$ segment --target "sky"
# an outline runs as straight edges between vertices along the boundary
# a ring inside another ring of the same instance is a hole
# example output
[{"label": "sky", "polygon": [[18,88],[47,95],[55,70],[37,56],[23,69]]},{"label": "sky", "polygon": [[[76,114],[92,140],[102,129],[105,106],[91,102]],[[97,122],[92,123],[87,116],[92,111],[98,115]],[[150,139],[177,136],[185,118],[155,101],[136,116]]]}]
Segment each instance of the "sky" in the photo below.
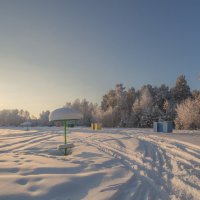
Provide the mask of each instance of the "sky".
[{"label": "sky", "polygon": [[103,95],[115,87],[116,83],[122,83],[127,88],[134,87],[138,89],[145,84],[150,84],[157,87],[163,83],[171,87],[175,85],[176,79],[180,74],[184,74],[191,89],[199,89],[200,85],[198,78],[200,71],[200,0],[194,0],[95,0],[15,0],[0,0],[0,109],[12,109],[16,108],[28,110],[33,115],[37,116],[44,110],[53,110],[63,106],[66,102],[85,98],[90,101],[100,103]]}]

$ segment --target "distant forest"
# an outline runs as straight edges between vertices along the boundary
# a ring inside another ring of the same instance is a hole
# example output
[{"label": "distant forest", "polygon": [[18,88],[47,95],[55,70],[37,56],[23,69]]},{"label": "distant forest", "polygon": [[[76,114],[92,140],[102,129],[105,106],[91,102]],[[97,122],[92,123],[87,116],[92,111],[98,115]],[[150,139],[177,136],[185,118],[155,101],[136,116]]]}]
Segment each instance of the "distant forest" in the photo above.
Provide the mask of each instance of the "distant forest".
[{"label": "distant forest", "polygon": [[[87,101],[86,99],[81,100],[77,99],[73,102],[68,102],[64,105],[75,108],[83,113],[83,119],[79,121],[79,125],[88,126],[93,122],[99,122],[105,127],[136,127],[149,128],[153,126],[153,122],[161,120],[168,121],[173,121],[175,128],[180,129],[200,129],[200,90],[191,90],[184,75],[181,75],[177,78],[175,86],[171,88],[163,84],[158,87],[154,87],[150,84],[142,86],[141,89],[137,90],[133,87],[126,90],[123,84],[117,84],[114,89],[112,89],[105,94],[102,98],[101,105]],[[30,115],[29,111],[20,110],[14,109],[16,110],[0,110],[0,126],[18,126],[25,121],[31,121],[33,126],[44,126],[53,125],[49,120],[50,111],[42,111],[38,119]]]}]

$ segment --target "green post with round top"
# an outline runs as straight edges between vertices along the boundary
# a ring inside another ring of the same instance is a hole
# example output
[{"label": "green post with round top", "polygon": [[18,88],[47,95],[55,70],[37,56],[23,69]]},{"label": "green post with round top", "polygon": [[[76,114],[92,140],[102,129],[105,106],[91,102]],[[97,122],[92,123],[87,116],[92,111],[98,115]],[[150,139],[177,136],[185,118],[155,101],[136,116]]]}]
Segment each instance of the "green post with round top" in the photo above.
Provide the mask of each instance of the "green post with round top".
[{"label": "green post with round top", "polygon": [[[82,113],[81,113],[78,111],[70,107],[62,107],[64,108],[59,108],[51,112],[49,118],[50,121],[60,121],[64,122],[64,154],[67,155],[67,133],[68,121],[71,120],[78,120],[82,118],[83,117]],[[63,149],[63,145],[59,145],[61,146],[60,149]]]}]

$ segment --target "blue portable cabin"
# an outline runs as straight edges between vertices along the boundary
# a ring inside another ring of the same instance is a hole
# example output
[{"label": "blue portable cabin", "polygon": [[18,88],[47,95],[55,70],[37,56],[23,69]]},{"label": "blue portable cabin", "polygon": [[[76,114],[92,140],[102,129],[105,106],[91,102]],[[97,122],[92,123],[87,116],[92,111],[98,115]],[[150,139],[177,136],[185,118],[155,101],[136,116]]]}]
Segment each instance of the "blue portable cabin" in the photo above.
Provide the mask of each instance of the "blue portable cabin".
[{"label": "blue portable cabin", "polygon": [[163,123],[161,122],[154,122],[154,131],[157,132],[163,132]]},{"label": "blue portable cabin", "polygon": [[171,133],[173,130],[173,125],[171,121],[165,121],[163,122],[154,122],[153,127],[154,125],[154,131],[156,132],[167,133]]},{"label": "blue portable cabin", "polygon": [[166,133],[171,133],[173,130],[173,125],[172,121],[164,121],[163,124],[163,132]]}]

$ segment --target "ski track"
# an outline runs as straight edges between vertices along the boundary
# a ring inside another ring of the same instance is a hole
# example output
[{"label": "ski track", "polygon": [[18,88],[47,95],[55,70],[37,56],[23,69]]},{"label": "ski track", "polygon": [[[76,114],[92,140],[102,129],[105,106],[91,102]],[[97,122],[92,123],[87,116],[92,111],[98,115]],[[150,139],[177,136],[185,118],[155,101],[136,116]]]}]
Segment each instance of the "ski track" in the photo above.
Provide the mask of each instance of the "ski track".
[{"label": "ski track", "polygon": [[[36,132],[26,135],[28,136],[22,137],[23,136],[17,137],[19,140],[16,142],[14,142],[12,144],[12,139],[8,139],[9,143],[7,141],[5,145],[0,145],[0,153],[7,153],[13,151],[11,152],[15,152],[27,149],[33,147],[37,146],[37,145],[42,143],[40,142],[46,141],[53,138],[58,137],[58,135],[57,133],[49,134],[49,132],[39,132],[35,133]],[[12,138],[16,141],[16,137],[14,138]]]},{"label": "ski track", "polygon": [[81,139],[77,139],[77,142],[81,142],[94,147],[108,155],[118,160],[124,167],[133,172],[133,176],[127,183],[120,187],[113,199],[139,199],[146,199],[150,200],[163,199],[178,199],[182,200],[195,199],[200,199],[200,187],[199,183],[200,179],[200,150],[197,146],[186,144],[166,138],[162,138],[157,136],[151,135],[147,136],[146,134],[140,133],[135,134],[129,133],[120,133],[125,137],[135,139],[139,141],[140,150],[134,151],[125,147],[121,140],[109,135],[104,138],[104,135],[93,134],[86,138]]}]

